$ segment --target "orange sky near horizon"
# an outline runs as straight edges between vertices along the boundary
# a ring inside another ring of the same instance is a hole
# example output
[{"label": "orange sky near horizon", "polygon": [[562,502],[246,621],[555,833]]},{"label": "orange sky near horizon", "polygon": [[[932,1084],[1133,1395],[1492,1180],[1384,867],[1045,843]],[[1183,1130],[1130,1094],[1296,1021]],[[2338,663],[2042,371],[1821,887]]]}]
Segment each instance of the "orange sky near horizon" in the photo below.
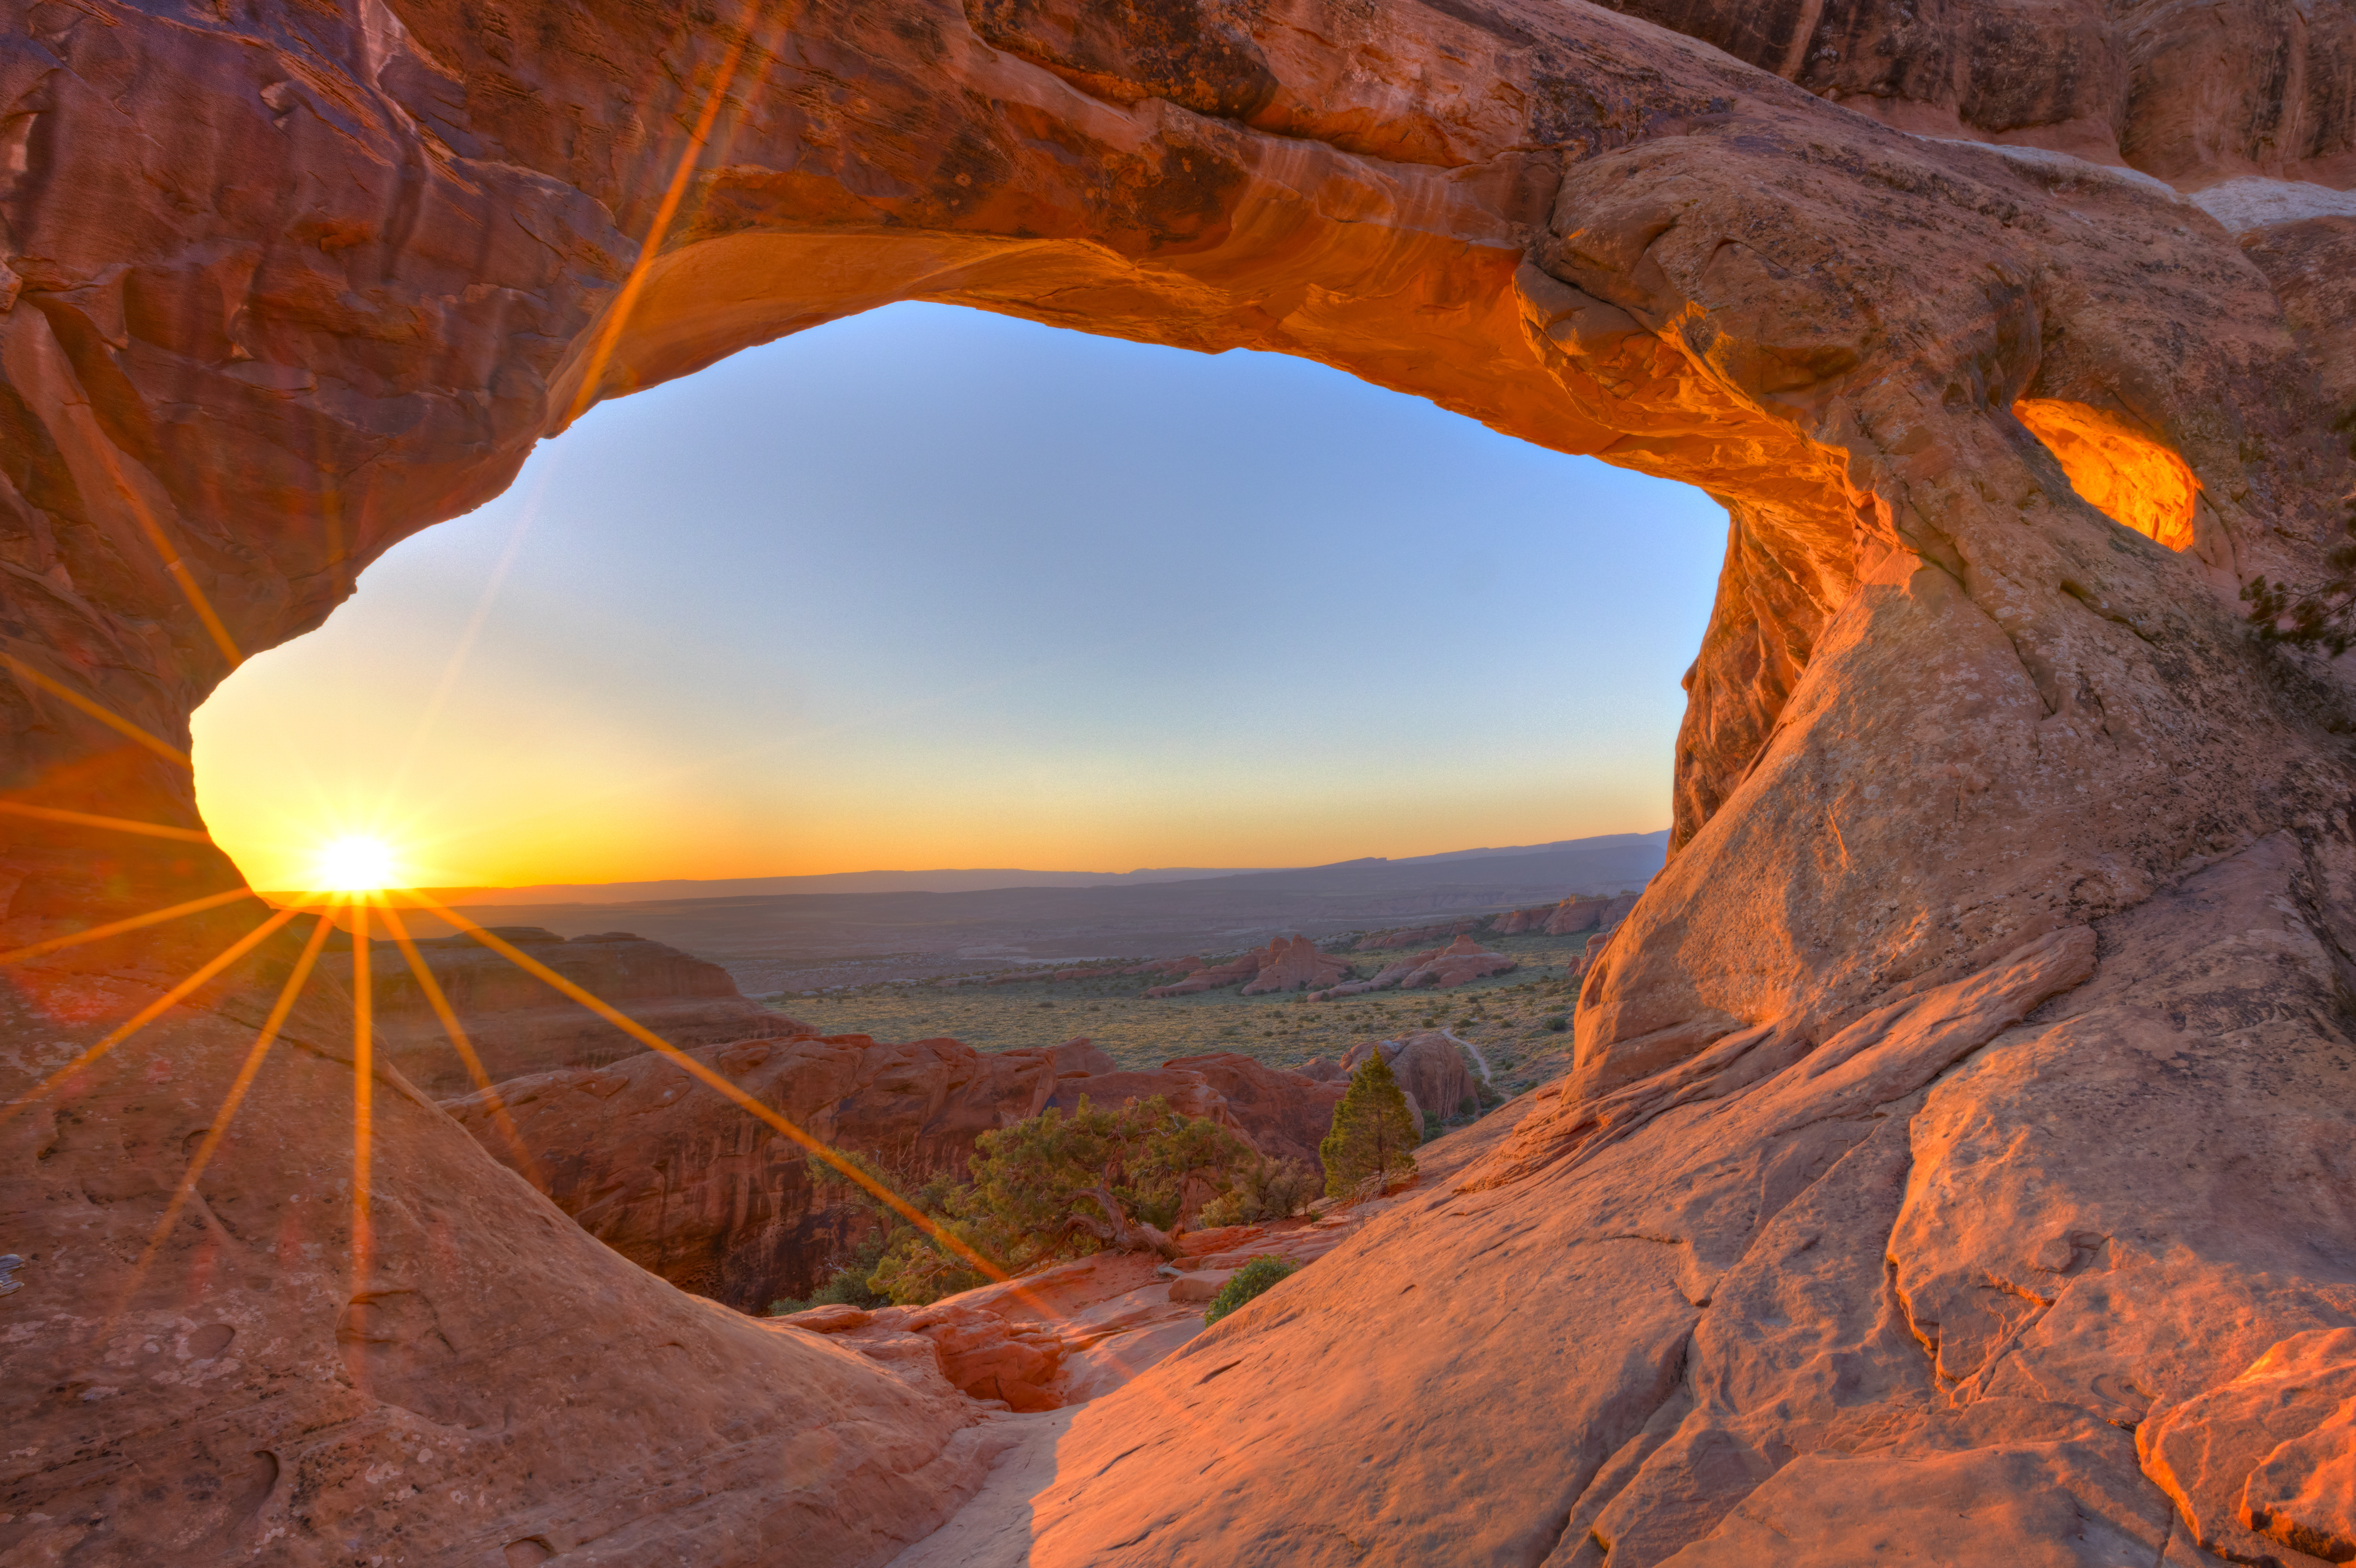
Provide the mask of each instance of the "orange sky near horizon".
[{"label": "orange sky near horizon", "polygon": [[1698,493],[1534,448],[1299,359],[1147,348],[938,306],[896,306],[742,355],[686,381],[602,407],[535,455],[507,496],[394,548],[318,632],[250,659],[196,716],[194,757],[207,824],[257,888],[303,889],[324,844],[352,834],[387,840],[408,885],[486,887],[980,867],[1058,870],[1302,865],[1662,828],[1683,673],[1706,617],[1726,519]]}]

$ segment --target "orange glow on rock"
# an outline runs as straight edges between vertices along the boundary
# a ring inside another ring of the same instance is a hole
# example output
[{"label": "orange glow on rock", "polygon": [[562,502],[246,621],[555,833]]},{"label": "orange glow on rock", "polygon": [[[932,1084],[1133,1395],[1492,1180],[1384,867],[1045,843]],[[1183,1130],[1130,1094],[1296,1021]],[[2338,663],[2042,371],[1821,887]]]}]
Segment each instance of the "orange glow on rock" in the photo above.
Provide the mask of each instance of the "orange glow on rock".
[{"label": "orange glow on rock", "polygon": [[2061,400],[2024,399],[2014,403],[2013,415],[2051,451],[2062,466],[2076,494],[2114,520],[2174,550],[2187,549],[2193,541],[2193,511],[2199,483],[2184,461],[2123,416],[2087,405]]}]

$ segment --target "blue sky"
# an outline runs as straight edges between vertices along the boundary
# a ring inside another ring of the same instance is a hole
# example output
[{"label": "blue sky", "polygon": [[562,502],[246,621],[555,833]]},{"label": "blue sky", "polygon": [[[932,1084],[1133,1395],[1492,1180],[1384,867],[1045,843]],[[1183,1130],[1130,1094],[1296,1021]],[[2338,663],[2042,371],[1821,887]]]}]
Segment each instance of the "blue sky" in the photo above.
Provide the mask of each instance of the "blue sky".
[{"label": "blue sky", "polygon": [[1723,546],[1724,513],[1697,491],[1541,450],[1309,361],[1242,351],[1210,357],[1080,335],[951,307],[905,304],[745,352],[693,378],[599,408],[540,452],[498,502],[396,546],[319,632],[250,661],[197,716],[199,793],[215,833],[261,886],[295,883],[318,837],[359,829],[393,838],[420,881],[488,884],[983,865],[1076,869],[1296,864],[1656,828],[1667,823],[1671,746]]}]

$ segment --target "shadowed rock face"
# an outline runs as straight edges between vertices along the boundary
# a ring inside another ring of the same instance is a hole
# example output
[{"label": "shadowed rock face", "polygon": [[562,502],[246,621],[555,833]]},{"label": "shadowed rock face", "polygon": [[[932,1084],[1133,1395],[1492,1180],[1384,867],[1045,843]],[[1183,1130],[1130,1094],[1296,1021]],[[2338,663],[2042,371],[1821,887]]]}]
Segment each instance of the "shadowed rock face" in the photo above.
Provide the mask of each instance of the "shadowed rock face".
[{"label": "shadowed rock face", "polygon": [[[1355,1541],[1419,1562],[1854,1563],[1885,1548],[2016,1562],[2185,1561],[2239,1529],[2296,1552],[2340,1540],[2329,1419],[2237,1485],[2126,1434],[2356,1322],[2346,1011],[2351,851],[2344,688],[2244,640],[2234,595],[2252,576],[2308,578],[2338,528],[2349,382],[2348,77],[2345,9],[2158,5],[1570,7],[1516,1],[811,4],[786,14],[399,0],[293,7],[226,11],[12,4],[0,44],[0,491],[10,802],[196,830],[186,717],[236,658],[312,627],[391,541],[482,501],[583,408],[784,333],[902,297],[949,301],[1183,347],[1302,353],[1541,443],[1703,485],[1730,509],[1730,546],[1676,750],[1676,853],[1590,966],[1578,1011],[1578,1072],[1462,1179],[1388,1211],[1326,1265],[1075,1417],[1019,1527],[1034,1563],[1326,1561]],[[974,1481],[957,1413],[862,1358],[725,1321],[601,1250],[380,1071],[370,1247],[351,1247],[351,1051],[335,1018],[303,1010],[175,1224],[145,1253],[290,956],[276,941],[0,1130],[18,1277],[0,1373],[43,1402],[15,1424],[0,1552],[143,1563],[246,1541],[322,1563],[384,1541],[412,1556],[854,1563],[888,1557]],[[26,944],[236,885],[208,844],[7,814],[5,940]],[[12,966],[5,1071],[32,1084],[256,918],[238,905]],[[2158,453],[2197,486],[2180,530],[2137,532],[2092,505],[2087,451]],[[2238,1393],[2175,1425],[2222,1456],[2257,1451]],[[134,1496],[92,1454],[210,1481],[184,1497]],[[420,1453],[465,1475],[453,1506]]]},{"label": "shadowed rock face", "polygon": [[[667,1057],[645,1051],[606,1065],[515,1077],[444,1106],[485,1148],[620,1255],[681,1288],[755,1314],[780,1297],[806,1298],[875,1222],[873,1206],[841,1183],[824,1180],[799,1145],[696,1084]],[[1070,1114],[1084,1099],[1103,1109],[1159,1095],[1181,1115],[1205,1116],[1238,1134],[1261,1153],[1318,1168],[1318,1150],[1341,1090],[1229,1053],[1176,1060],[1160,1070],[1123,1071],[1083,1037],[1052,1049],[982,1052],[948,1037],[892,1044],[850,1036],[745,1040],[692,1050],[693,1058],[830,1146],[862,1154],[905,1186],[966,1174],[977,1136],[1056,1107]]]},{"label": "shadowed rock face", "polygon": [[[418,940],[413,944],[491,1083],[558,1069],[598,1067],[648,1050],[646,1044],[466,935]],[[493,933],[522,946],[534,957],[680,1048],[817,1032],[742,996],[726,970],[665,944],[617,932],[564,940],[538,927],[500,927]],[[466,1093],[477,1086],[473,1073],[452,1045],[434,1004],[397,944],[384,944],[371,951],[370,987],[377,1050],[415,1086],[435,1098]],[[328,975],[350,986],[350,958],[338,954],[324,963]]]}]

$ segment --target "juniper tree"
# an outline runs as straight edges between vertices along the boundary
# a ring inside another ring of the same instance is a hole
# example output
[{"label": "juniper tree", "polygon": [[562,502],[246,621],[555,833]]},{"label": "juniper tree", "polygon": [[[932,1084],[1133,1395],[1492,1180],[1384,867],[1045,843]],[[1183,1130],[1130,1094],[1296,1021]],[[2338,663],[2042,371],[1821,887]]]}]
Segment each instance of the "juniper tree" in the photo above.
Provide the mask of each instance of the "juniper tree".
[{"label": "juniper tree", "polygon": [[1320,1148],[1329,1198],[1349,1198],[1366,1186],[1387,1187],[1414,1175],[1417,1166],[1411,1151],[1421,1140],[1405,1095],[1379,1049],[1369,1049],[1367,1059],[1354,1073],[1343,1099],[1336,1104],[1331,1127]]}]

